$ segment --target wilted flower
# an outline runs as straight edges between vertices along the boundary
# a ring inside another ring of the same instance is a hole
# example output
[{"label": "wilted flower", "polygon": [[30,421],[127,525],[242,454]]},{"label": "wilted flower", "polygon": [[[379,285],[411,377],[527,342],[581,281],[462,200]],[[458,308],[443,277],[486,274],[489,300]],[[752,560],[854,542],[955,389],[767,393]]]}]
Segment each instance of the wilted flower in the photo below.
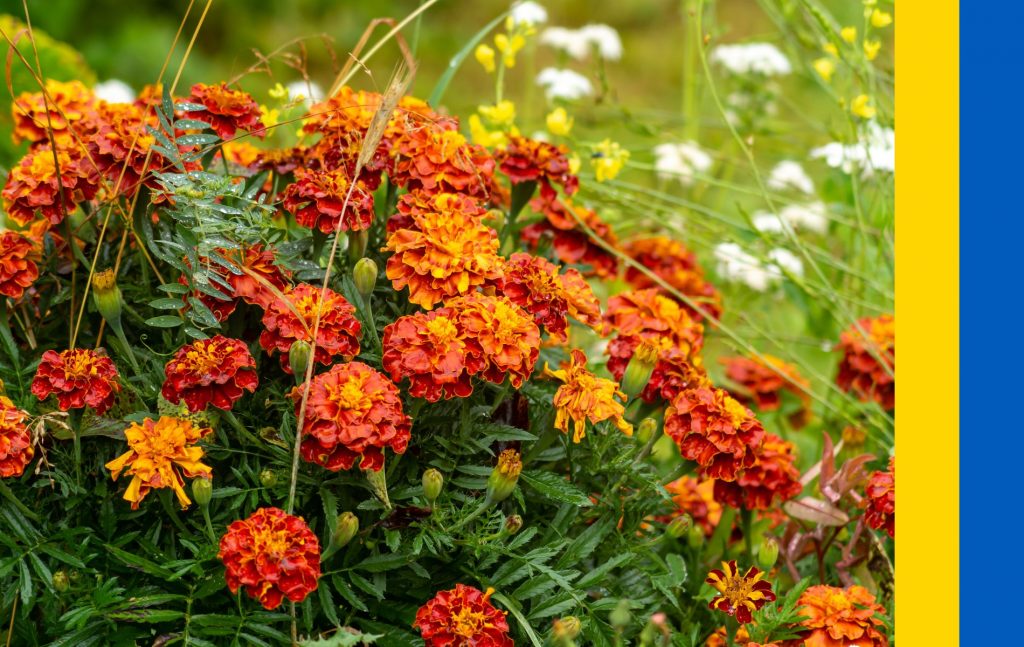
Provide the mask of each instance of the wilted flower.
[{"label": "wilted flower", "polygon": [[504,265],[501,277],[496,282],[499,292],[533,315],[535,321],[554,337],[565,340],[569,316],[592,328],[599,329],[601,322],[600,305],[592,290],[577,270],[570,268],[559,274],[557,267],[545,259],[525,253],[518,252],[511,255]]},{"label": "wilted flower", "polygon": [[734,481],[740,471],[754,465],[758,451],[765,434],[763,427],[749,410],[730,396],[724,390],[701,386],[680,391],[665,414],[665,433],[675,441],[683,457],[697,462],[707,476],[726,481]]},{"label": "wilted flower", "polygon": [[874,615],[885,613],[884,608],[875,602],[875,597],[863,586],[851,585],[845,589],[826,585],[818,585],[807,588],[799,599],[801,617],[806,618],[797,626],[805,628],[800,638],[807,647],[888,647],[888,640],[878,628],[883,622]]},{"label": "wilted flower", "polygon": [[784,440],[773,434],[766,434],[762,443],[756,454],[756,459],[753,465],[741,471],[734,481],[716,480],[714,484],[714,495],[716,500],[731,507],[752,510],[765,510],[770,508],[777,498],[781,503],[793,498],[801,492],[800,473],[795,464],[794,444]]},{"label": "wilted flower", "polygon": [[318,315],[319,321],[315,343],[316,350],[314,360],[322,365],[329,365],[334,357],[352,358],[359,353],[360,322],[355,316],[355,308],[341,295],[327,287],[322,303],[320,298],[323,289],[306,283],[301,283],[285,295],[287,302],[276,298],[265,311],[262,320],[264,330],[260,335],[260,345],[270,354],[281,352],[280,360],[283,369],[290,373],[288,354],[294,341],[302,340],[313,346],[313,332]]},{"label": "wilted flower", "polygon": [[773,167],[767,180],[767,188],[779,191],[793,189],[806,194],[814,194],[814,184],[800,163],[792,160],[782,160]]},{"label": "wilted flower", "polygon": [[15,406],[13,402],[5,396],[0,395],[0,478],[7,478],[20,476],[34,455],[34,450],[30,431],[24,422],[28,414]]},{"label": "wilted flower", "polygon": [[210,405],[229,411],[245,391],[254,392],[258,383],[254,359],[243,341],[217,335],[209,339],[198,340],[180,348],[165,367],[166,378],[161,393],[169,402],[177,404],[184,400],[190,412],[202,411]]},{"label": "wilted flower", "polygon": [[545,89],[545,95],[549,101],[556,99],[575,100],[593,94],[593,86],[588,78],[572,70],[549,67],[542,70],[536,78],[536,84]]},{"label": "wilted flower", "polygon": [[207,109],[187,113],[188,118],[206,122],[216,133],[221,140],[232,139],[238,129],[259,137],[264,137],[266,132],[262,124],[262,117],[259,105],[249,94],[243,91],[228,89],[227,84],[211,85],[196,83],[191,89],[190,102],[203,105]]},{"label": "wilted flower", "polygon": [[217,250],[220,255],[233,262],[236,271],[228,272],[224,278],[231,288],[232,295],[252,305],[256,305],[265,309],[273,302],[278,299],[273,290],[284,293],[288,291],[288,283],[291,273],[275,263],[276,257],[275,251],[260,244],[256,244],[245,248],[242,252],[229,252],[225,250]]},{"label": "wilted flower", "polygon": [[865,520],[868,526],[875,529],[884,529],[889,536],[894,538],[895,532],[895,456],[890,458],[887,471],[874,471],[869,477],[865,492]]},{"label": "wilted flower", "polygon": [[573,435],[573,443],[579,443],[584,436],[587,421],[596,424],[605,420],[611,420],[619,430],[628,436],[632,435],[632,425],[624,419],[624,405],[615,398],[625,399],[625,394],[620,391],[616,383],[607,379],[598,377],[586,369],[587,358],[583,351],[575,349],[571,352],[570,360],[559,369],[554,371],[545,366],[544,374],[563,383],[555,393],[553,403],[556,409],[555,427],[564,433],[569,434],[569,421],[574,422]]},{"label": "wilted flower", "polygon": [[517,389],[530,377],[539,354],[540,342],[540,330],[530,315],[505,297],[473,293],[451,300],[445,304],[458,316],[458,326],[466,339],[471,340],[479,348],[485,364],[480,373],[481,377],[495,384],[502,384],[507,376],[512,386]]},{"label": "wilted flower", "polygon": [[93,408],[98,415],[105,413],[113,404],[116,395],[122,388],[118,380],[119,376],[114,363],[107,357],[89,349],[70,349],[59,353],[52,350],[46,351],[42,357],[31,386],[31,392],[40,400],[44,400],[51,394],[57,394],[59,408],[64,411],[89,407]]},{"label": "wilted flower", "polygon": [[396,383],[407,377],[410,381],[409,395],[435,402],[441,398],[466,397],[472,393],[471,376],[483,368],[482,352],[474,340],[465,338],[456,312],[449,308],[440,308],[427,313],[418,313],[400,318],[384,328],[382,365]]},{"label": "wilted flower", "polygon": [[712,570],[705,581],[720,593],[709,604],[709,609],[718,610],[735,617],[740,624],[746,624],[752,621],[752,612],[758,610],[768,602],[776,599],[769,582],[762,579],[765,574],[754,566],[750,567],[745,574],[740,574],[735,561],[722,562],[722,570]]},{"label": "wilted flower", "polygon": [[895,408],[895,316],[886,314],[875,318],[867,317],[860,319],[857,326],[852,326],[841,334],[837,349],[844,353],[836,380],[840,388],[857,396],[863,401],[875,400],[887,411]]},{"label": "wilted flower", "polygon": [[31,241],[19,233],[8,230],[0,234],[0,295],[15,299],[20,299],[24,293],[25,289],[30,287],[40,275],[34,258],[36,254]]},{"label": "wilted flower", "polygon": [[513,647],[514,641],[508,636],[509,628],[504,612],[494,607],[489,601],[493,588],[483,592],[471,586],[456,584],[454,589],[439,592],[418,610],[413,626],[419,629],[427,647]]},{"label": "wilted flower", "polygon": [[375,213],[372,193],[358,180],[350,195],[351,179],[346,169],[342,168],[320,172],[299,168],[294,171],[296,180],[285,189],[283,207],[293,213],[298,224],[311,229],[317,229],[326,235],[341,231],[356,231],[368,229],[373,221]]},{"label": "wilted flower", "polygon": [[687,141],[680,143],[663,143],[654,148],[655,161],[654,166],[658,177],[664,180],[677,179],[683,186],[688,186],[693,183],[696,175],[708,173],[713,163],[713,159],[701,148],[695,142]]},{"label": "wilted flower", "polygon": [[710,62],[719,64],[734,74],[756,74],[765,76],[788,75],[792,70],[790,62],[782,52],[775,46],[769,43],[746,43],[742,44],[719,45],[713,50],[709,57]]}]

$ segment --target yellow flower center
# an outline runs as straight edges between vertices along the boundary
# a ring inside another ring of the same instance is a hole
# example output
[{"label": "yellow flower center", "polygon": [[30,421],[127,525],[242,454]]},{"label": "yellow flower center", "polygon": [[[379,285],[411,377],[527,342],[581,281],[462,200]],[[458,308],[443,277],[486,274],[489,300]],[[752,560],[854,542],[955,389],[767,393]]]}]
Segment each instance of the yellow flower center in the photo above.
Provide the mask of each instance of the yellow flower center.
[{"label": "yellow flower center", "polygon": [[262,528],[254,531],[254,552],[257,554],[264,554],[278,559],[284,556],[290,544],[288,531],[285,529],[278,529]]},{"label": "yellow flower center", "polygon": [[65,379],[71,379],[88,376],[93,376],[97,374],[96,366],[93,357],[88,353],[82,350],[75,350],[65,357],[64,366]]},{"label": "yellow flower center", "polygon": [[480,633],[481,628],[485,625],[486,617],[483,613],[464,606],[457,613],[452,616],[452,633],[458,636],[466,638],[472,638],[476,636]]},{"label": "yellow flower center", "polygon": [[220,366],[223,362],[223,358],[221,354],[216,352],[216,347],[212,344],[199,341],[185,354],[185,359],[195,373],[200,374],[205,374]]},{"label": "yellow flower center", "polygon": [[746,601],[750,599],[754,586],[757,582],[757,579],[743,577],[738,574],[730,577],[728,573],[723,583],[725,589],[721,591],[723,597],[727,599],[734,608],[738,608]]},{"label": "yellow flower center", "polygon": [[497,466],[498,472],[509,478],[518,478],[522,468],[521,456],[517,451],[510,449],[506,449],[501,452]]},{"label": "yellow flower center", "polygon": [[426,327],[430,341],[439,349],[447,347],[454,340],[458,337],[458,330],[453,322],[446,317],[437,317],[427,322]]},{"label": "yellow flower center", "polygon": [[725,413],[733,427],[738,428],[747,416],[747,411],[744,406],[730,396],[726,395],[724,399],[724,405]]},{"label": "yellow flower center", "polygon": [[342,409],[363,412],[369,410],[372,405],[372,400],[369,393],[364,389],[364,381],[353,377],[348,379],[340,385],[328,387],[328,399]]}]

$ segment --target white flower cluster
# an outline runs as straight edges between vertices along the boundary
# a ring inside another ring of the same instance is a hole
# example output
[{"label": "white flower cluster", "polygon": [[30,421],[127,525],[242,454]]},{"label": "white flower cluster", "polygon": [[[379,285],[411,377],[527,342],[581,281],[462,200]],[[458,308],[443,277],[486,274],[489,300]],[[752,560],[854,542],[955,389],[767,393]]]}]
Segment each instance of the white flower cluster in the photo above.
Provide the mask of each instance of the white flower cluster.
[{"label": "white flower cluster", "polygon": [[744,250],[737,243],[721,243],[714,249],[714,255],[717,261],[717,271],[722,278],[728,281],[742,283],[756,291],[762,292],[781,282],[784,275],[783,271],[796,276],[803,276],[803,262],[789,250],[782,248],[772,249],[768,255],[768,262],[764,263]]},{"label": "white flower cluster", "polygon": [[659,178],[663,180],[677,180],[685,186],[692,185],[695,175],[705,173],[711,168],[713,161],[711,157],[695,143],[691,141],[679,143],[664,143],[657,146],[653,150],[655,157],[655,170]]},{"label": "white flower cluster", "polygon": [[775,233],[784,231],[783,223],[787,223],[792,230],[802,229],[819,233],[825,233],[828,228],[828,221],[827,210],[823,202],[818,201],[805,204],[792,204],[782,207],[777,214],[765,211],[757,212],[752,216],[753,225],[758,231]]},{"label": "white flower cluster", "polygon": [[542,70],[537,77],[535,82],[544,89],[548,101],[556,99],[574,100],[593,94],[593,86],[588,78],[572,70],[549,67]]},{"label": "white flower cluster", "polygon": [[776,47],[769,43],[758,43],[720,45],[713,50],[710,56],[710,61],[720,65],[734,74],[757,74],[765,76],[787,75],[792,72],[791,64],[785,55]]},{"label": "white flower cluster", "polygon": [[546,9],[538,3],[527,0],[515,4],[510,11],[510,18],[513,25],[521,25],[534,26],[547,22],[548,16]]},{"label": "white flower cluster", "polygon": [[777,191],[783,191],[791,189],[810,195],[814,193],[814,184],[812,180],[807,174],[801,164],[792,160],[782,160],[772,170],[767,181],[768,188]]},{"label": "white flower cluster", "polygon": [[130,103],[134,101],[136,97],[134,90],[126,83],[118,79],[109,79],[94,86],[93,91],[95,96],[99,99],[111,104],[124,103]]},{"label": "white flower cluster", "polygon": [[823,158],[831,168],[840,168],[849,175],[859,170],[863,176],[871,176],[876,172],[895,173],[895,134],[893,129],[881,126],[876,121],[868,121],[864,127],[857,143],[848,145],[838,142],[833,142],[812,150],[810,154],[812,158]]},{"label": "white flower cluster", "polygon": [[310,81],[297,80],[289,83],[286,87],[289,102],[296,102],[301,101],[307,108],[315,103],[322,101],[324,97],[324,93],[321,87],[317,83]]},{"label": "white flower cluster", "polygon": [[601,58],[608,60],[617,60],[621,59],[623,52],[622,42],[617,31],[608,25],[600,24],[590,24],[578,29],[572,29],[561,27],[549,27],[540,36],[541,43],[565,52],[575,59],[580,60],[586,60],[591,52],[596,50]]}]

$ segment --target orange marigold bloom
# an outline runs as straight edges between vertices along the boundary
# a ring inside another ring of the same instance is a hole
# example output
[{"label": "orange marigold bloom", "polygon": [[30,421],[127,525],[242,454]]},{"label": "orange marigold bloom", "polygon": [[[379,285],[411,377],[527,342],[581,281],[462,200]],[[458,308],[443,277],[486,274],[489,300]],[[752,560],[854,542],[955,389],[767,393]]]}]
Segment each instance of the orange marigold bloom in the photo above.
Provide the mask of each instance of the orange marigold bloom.
[{"label": "orange marigold bloom", "polygon": [[329,234],[339,231],[357,231],[369,229],[375,216],[373,196],[359,180],[345,205],[351,184],[350,176],[345,169],[325,171],[311,171],[299,168],[295,170],[295,182],[288,186],[284,195],[283,207],[293,213],[299,225]]},{"label": "orange marigold bloom", "polygon": [[762,359],[739,357],[724,357],[719,360],[725,367],[725,376],[740,388],[733,392],[743,396],[743,400],[754,402],[760,411],[772,411],[780,408],[782,391],[789,391],[807,404],[809,397],[805,390],[810,384],[798,371],[796,367],[774,356],[765,354]]},{"label": "orange marigold bloom", "polygon": [[507,374],[513,387],[517,389],[530,377],[539,354],[541,332],[531,316],[506,297],[485,295],[478,292],[448,301],[445,305],[458,314],[460,328],[466,338],[471,340],[479,347],[486,365],[480,373],[483,378],[495,384],[502,384]]},{"label": "orange marigold bloom", "polygon": [[540,197],[530,201],[531,209],[545,216],[544,220],[530,225],[522,229],[520,236],[532,249],[536,249],[542,238],[550,237],[554,251],[559,261],[565,264],[576,264],[588,266],[585,275],[596,275],[606,279],[618,273],[618,258],[598,243],[598,239],[611,248],[617,247],[617,238],[609,225],[601,220],[594,211],[574,204],[568,199],[559,201],[554,191],[542,189]]},{"label": "orange marigold bloom", "polygon": [[499,276],[501,261],[497,254],[499,243],[497,233],[482,223],[483,209],[467,209],[465,196],[438,194],[426,199],[422,196],[404,196],[402,201],[419,203],[415,208],[406,207],[407,217],[400,209],[400,215],[409,218],[407,225],[394,230],[390,235],[383,250],[393,252],[386,265],[386,275],[397,291],[409,287],[409,300],[427,309],[450,297],[466,293]]},{"label": "orange marigold bloom", "polygon": [[296,603],[302,602],[317,587],[320,574],[320,548],[318,539],[302,518],[291,515],[275,507],[259,508],[246,519],[232,522],[220,541],[218,557],[226,567],[225,577],[229,590],[234,594],[243,586],[248,595],[257,600],[268,610],[276,609],[285,598]]},{"label": "orange marigold bloom", "polygon": [[567,195],[572,195],[578,188],[578,178],[570,172],[567,147],[540,141],[517,135],[509,135],[506,148],[497,154],[501,172],[507,174],[512,184],[517,184],[531,181],[540,183],[543,189],[551,190],[551,183],[561,185]]},{"label": "orange marigold bloom", "polygon": [[884,529],[893,539],[895,534],[895,456],[890,458],[887,471],[875,471],[869,477],[865,493],[865,520],[870,527],[876,529]]},{"label": "orange marigold bloom", "polygon": [[52,129],[54,139],[58,146],[66,146],[73,140],[72,129],[95,108],[97,101],[91,90],[79,81],[62,82],[47,78],[45,85],[48,98],[41,92],[24,92],[15,99],[12,105],[14,124],[12,135],[15,145],[27,140],[32,145],[50,142],[47,130]]},{"label": "orange marigold bloom", "polygon": [[864,337],[855,325],[842,333],[837,348],[844,353],[837,377],[837,384],[845,391],[854,393],[863,401],[875,400],[887,411],[895,408],[895,323],[893,315],[883,315],[876,318],[867,317],[859,320],[859,324],[868,337]]},{"label": "orange marigold bloom", "polygon": [[735,561],[722,562],[722,570],[715,569],[711,571],[705,581],[718,591],[719,595],[712,599],[708,606],[714,610],[718,610],[735,617],[740,624],[746,624],[752,621],[752,612],[758,610],[768,602],[777,599],[769,583],[763,579],[765,573],[753,566],[749,568],[745,574],[741,575]]},{"label": "orange marigold bloom", "polygon": [[20,234],[13,231],[4,231],[0,236],[0,294],[13,299],[21,298],[26,288],[30,287],[39,276],[38,268],[33,258],[36,254],[31,241]]},{"label": "orange marigold bloom", "polygon": [[418,610],[413,626],[419,629],[427,647],[513,647],[514,641],[508,636],[509,628],[504,612],[494,607],[488,600],[495,590],[489,588],[486,592],[460,583],[453,589],[439,592]]},{"label": "orange marigold bloom", "polygon": [[267,134],[261,123],[262,115],[258,104],[249,94],[243,91],[229,89],[226,83],[211,85],[198,83],[192,86],[188,101],[205,106],[205,110],[186,113],[187,118],[202,121],[208,124],[222,140],[232,139],[238,129],[262,138]]},{"label": "orange marigold bloom", "polygon": [[729,481],[734,481],[740,471],[754,465],[758,451],[765,434],[763,427],[750,411],[722,389],[701,386],[684,390],[679,393],[665,413],[665,433],[675,441],[683,457],[697,462],[708,477]]},{"label": "orange marigold bloom", "polygon": [[430,195],[441,193],[459,193],[483,199],[488,197],[488,187],[493,176],[495,161],[486,150],[479,146],[469,144],[458,130],[458,122],[451,118],[443,118],[408,131],[396,144],[396,156],[392,179],[398,185],[410,191],[420,191]]},{"label": "orange marigold bloom", "polygon": [[322,304],[320,300],[322,288],[302,282],[285,295],[288,302],[276,298],[265,311],[262,320],[265,329],[260,336],[260,344],[271,356],[276,350],[282,354],[280,360],[283,369],[290,374],[288,354],[294,341],[301,340],[313,344],[313,330],[319,313],[320,321],[317,331],[315,361],[328,366],[334,357],[339,356],[348,359],[358,354],[361,325],[355,315],[355,308],[341,295],[327,287]]},{"label": "orange marigold bloom", "polygon": [[15,406],[13,402],[5,396],[0,395],[0,477],[5,478],[20,476],[34,455],[34,451],[30,431],[24,422],[28,414]]},{"label": "orange marigold bloom", "polygon": [[696,476],[685,475],[665,486],[681,514],[685,513],[690,515],[694,523],[701,527],[706,536],[710,537],[719,523],[722,513],[722,505],[715,500],[714,493],[715,480]]},{"label": "orange marigold bloom", "polygon": [[179,349],[165,367],[166,378],[161,391],[163,397],[173,404],[179,404],[183,399],[191,413],[200,412],[210,405],[225,410],[230,410],[235,402],[242,397],[245,391],[254,392],[258,384],[255,361],[244,341],[218,335],[208,339],[198,340]]},{"label": "orange marigold bloom", "polygon": [[119,375],[113,362],[107,357],[89,349],[70,349],[59,353],[52,350],[46,351],[42,357],[31,386],[31,392],[40,400],[44,400],[51,394],[57,394],[59,408],[63,410],[91,407],[100,415],[106,412],[113,404],[116,395],[122,388],[118,380]]},{"label": "orange marigold bloom", "polygon": [[277,297],[268,285],[283,293],[288,292],[288,281],[291,276],[291,272],[275,264],[276,252],[271,248],[264,248],[262,244],[256,244],[244,249],[244,252],[220,250],[221,255],[235,263],[238,273],[230,272],[224,277],[232,290],[233,296],[253,305],[267,308]]},{"label": "orange marigold bloom", "polygon": [[[677,241],[661,236],[635,239],[626,243],[623,248],[624,252],[680,293],[694,300],[704,312],[716,319],[720,319],[722,312],[722,302],[721,295],[715,287],[705,279],[704,271],[697,261],[695,254]],[[625,273],[625,280],[638,289],[661,287],[651,277],[633,266],[627,266]],[[701,318],[702,314],[695,309],[683,304],[694,318]]]},{"label": "orange marigold bloom", "polygon": [[714,486],[714,495],[716,500],[731,507],[752,510],[765,510],[771,508],[775,497],[781,502],[786,501],[798,495],[802,489],[799,470],[794,466],[795,445],[773,434],[766,434],[752,466],[740,472],[735,481],[730,482],[716,480]]},{"label": "orange marigold bloom", "polygon": [[496,286],[503,295],[532,314],[538,325],[543,326],[548,333],[559,339],[565,339],[568,325],[567,315],[592,328],[598,329],[601,324],[600,305],[592,290],[577,270],[570,268],[560,275],[556,266],[543,258],[520,252],[514,254],[504,263],[501,276],[496,282]]},{"label": "orange marigold bloom", "polygon": [[[404,453],[410,438],[411,419],[403,412],[399,389],[382,374],[359,361],[335,365],[327,372],[314,377],[310,385],[303,429],[304,437],[300,452],[306,461],[318,464],[332,471],[348,470],[358,461],[360,469],[380,471],[384,463],[384,448],[390,448],[398,454]],[[293,389],[292,396],[296,402],[296,415],[299,415],[303,386]]]},{"label": "orange marigold bloom", "polygon": [[888,639],[878,628],[883,622],[874,615],[885,613],[885,609],[875,601],[875,597],[863,586],[853,585],[845,589],[826,585],[816,585],[806,589],[799,599],[801,616],[805,618],[799,625],[806,629],[802,634],[803,644],[808,647],[888,647]]},{"label": "orange marigold bloom", "polygon": [[182,508],[186,508],[192,503],[184,489],[184,478],[212,478],[212,468],[201,462],[204,455],[203,448],[193,445],[213,430],[194,426],[191,421],[172,417],[162,417],[155,421],[147,417],[141,423],[134,423],[125,430],[125,437],[130,450],[105,465],[115,482],[122,472],[133,476],[123,498],[131,503],[131,508],[136,509],[151,489],[172,488]]},{"label": "orange marigold bloom", "polygon": [[471,376],[484,368],[482,352],[473,339],[465,340],[459,326],[459,316],[450,308],[440,308],[427,313],[417,313],[401,318],[384,328],[382,365],[396,383],[409,377],[411,395],[435,402],[442,398],[468,397],[472,392]]},{"label": "orange marigold bloom", "polygon": [[77,146],[58,151],[56,166],[52,150],[47,144],[30,150],[10,172],[2,192],[3,206],[10,218],[19,224],[25,225],[35,219],[37,211],[53,225],[61,224],[66,214],[74,211],[77,203],[93,199],[98,191],[99,175],[94,165],[81,157],[81,151]]},{"label": "orange marigold bloom", "polygon": [[633,428],[623,417],[625,410],[623,404],[616,400],[616,395],[623,400],[627,398],[619,388],[617,383],[607,379],[598,377],[586,369],[587,359],[583,351],[574,349],[571,353],[569,362],[563,363],[559,370],[552,371],[545,365],[544,375],[560,380],[563,384],[555,393],[553,403],[556,408],[555,426],[565,434],[569,434],[569,420],[574,422],[573,442],[578,444],[585,435],[586,420],[596,424],[605,420],[612,420],[617,428],[628,436],[632,436]]}]

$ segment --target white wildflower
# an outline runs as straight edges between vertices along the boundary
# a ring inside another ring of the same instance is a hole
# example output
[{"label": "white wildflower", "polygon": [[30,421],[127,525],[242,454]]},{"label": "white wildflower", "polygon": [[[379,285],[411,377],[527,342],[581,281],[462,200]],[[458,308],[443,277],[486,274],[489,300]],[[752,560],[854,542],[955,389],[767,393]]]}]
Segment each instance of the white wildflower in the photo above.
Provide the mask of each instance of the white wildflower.
[{"label": "white wildflower", "polygon": [[546,9],[538,3],[527,0],[513,5],[510,14],[510,18],[513,25],[523,25],[534,26],[547,22],[548,16]]},{"label": "white wildflower", "polygon": [[622,58],[623,48],[620,36],[614,28],[603,24],[591,24],[575,30],[562,27],[549,27],[540,36],[541,43],[565,52],[577,60],[584,60],[588,58],[592,51],[596,51],[601,58],[608,60],[618,60]]},{"label": "white wildflower", "polygon": [[752,215],[752,221],[754,228],[761,232],[774,233],[780,233],[784,231],[784,222],[793,230],[803,229],[819,233],[827,232],[828,224],[827,210],[823,202],[814,202],[806,204],[792,204],[782,207],[777,215],[771,212],[761,211]]},{"label": "white wildflower", "polygon": [[767,181],[767,188],[778,191],[793,189],[808,194],[814,194],[814,184],[812,180],[807,174],[801,164],[792,160],[782,160],[772,170]]},{"label": "white wildflower", "polygon": [[776,248],[769,251],[768,258],[778,267],[770,267],[769,269],[776,278],[782,278],[778,268],[798,277],[802,277],[804,272],[803,262],[799,258],[787,249],[781,248]]},{"label": "white wildflower", "polygon": [[572,70],[548,67],[541,71],[536,78],[537,84],[545,89],[548,100],[559,99],[575,100],[593,93],[592,83],[584,76]]},{"label": "white wildflower", "polygon": [[601,58],[608,60],[619,60],[622,58],[623,50],[621,39],[618,32],[613,28],[604,24],[589,24],[579,30],[585,40],[596,49]]},{"label": "white wildflower", "polygon": [[755,291],[765,291],[771,283],[779,278],[777,269],[770,270],[766,268],[753,256],[746,252],[737,243],[721,243],[714,249],[714,256],[718,262],[717,271],[727,281],[743,283]]},{"label": "white wildflower", "polygon": [[742,44],[720,45],[713,50],[710,56],[710,61],[721,65],[731,72],[738,74],[758,74],[766,76],[787,75],[792,71],[791,64],[783,53],[776,47],[769,43],[748,43]]},{"label": "white wildflower", "polygon": [[286,87],[288,94],[288,100],[291,102],[301,102],[308,107],[314,103],[322,101],[324,97],[324,93],[321,87],[316,83],[311,81],[297,80],[289,83]]},{"label": "white wildflower", "polygon": [[665,143],[654,147],[655,163],[655,170],[659,178],[666,180],[677,179],[684,185],[691,185],[695,175],[705,173],[711,168],[713,161],[711,157],[695,143],[691,141],[679,143]]},{"label": "white wildflower", "polygon": [[848,145],[838,142],[833,142],[812,150],[810,154],[811,158],[822,158],[831,168],[839,168],[849,175],[858,170],[866,177],[878,172],[893,173],[895,169],[895,134],[893,129],[883,127],[873,120],[866,123],[862,131],[858,142]]},{"label": "white wildflower", "polygon": [[94,94],[97,98],[112,104],[125,103],[132,103],[135,99],[136,95],[133,89],[126,83],[118,79],[110,79],[94,86],[93,90]]}]

